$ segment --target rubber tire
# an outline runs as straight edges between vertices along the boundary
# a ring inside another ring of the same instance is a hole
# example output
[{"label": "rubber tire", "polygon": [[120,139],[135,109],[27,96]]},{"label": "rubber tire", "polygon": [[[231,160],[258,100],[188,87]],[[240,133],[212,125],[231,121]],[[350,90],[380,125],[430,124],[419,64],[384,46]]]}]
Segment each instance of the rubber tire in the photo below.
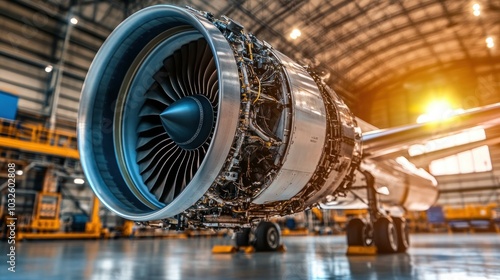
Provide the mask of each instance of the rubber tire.
[{"label": "rubber tire", "polygon": [[398,234],[398,245],[397,252],[406,252],[409,247],[410,243],[409,238],[409,231],[406,220],[404,218],[400,217],[393,217],[393,222]]},{"label": "rubber tire", "polygon": [[346,227],[346,231],[347,243],[348,246],[369,246],[373,244],[373,240],[368,237],[372,235],[372,228],[371,224],[367,223],[362,219],[358,218],[352,218],[348,223]]},{"label": "rubber tire", "polygon": [[242,228],[241,231],[237,232],[236,231],[236,235],[235,242],[237,247],[249,246],[250,244],[250,239],[249,241],[251,228]]},{"label": "rubber tire", "polygon": [[380,217],[374,224],[374,240],[373,238],[374,243],[377,248],[377,253],[393,253],[397,252],[398,246],[398,233],[394,224],[389,218],[385,217]]},{"label": "rubber tire", "polygon": [[350,246],[365,246],[364,235],[365,222],[362,219],[358,218],[353,218],[347,223],[346,228],[347,245]]},{"label": "rubber tire", "polygon": [[255,231],[255,247],[257,251],[275,251],[279,248],[280,242],[280,237],[281,233],[278,227],[275,223],[263,221],[259,223]]}]

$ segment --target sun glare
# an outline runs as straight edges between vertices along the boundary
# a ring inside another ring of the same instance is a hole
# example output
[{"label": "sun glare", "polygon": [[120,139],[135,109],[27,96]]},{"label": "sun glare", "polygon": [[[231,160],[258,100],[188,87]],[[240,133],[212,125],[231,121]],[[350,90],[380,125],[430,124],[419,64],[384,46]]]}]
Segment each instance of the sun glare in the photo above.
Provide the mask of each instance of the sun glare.
[{"label": "sun glare", "polygon": [[420,123],[432,121],[442,120],[452,116],[458,114],[464,110],[462,109],[453,109],[449,102],[445,100],[437,100],[432,102],[428,105],[424,114],[420,115],[417,119],[417,123]]}]

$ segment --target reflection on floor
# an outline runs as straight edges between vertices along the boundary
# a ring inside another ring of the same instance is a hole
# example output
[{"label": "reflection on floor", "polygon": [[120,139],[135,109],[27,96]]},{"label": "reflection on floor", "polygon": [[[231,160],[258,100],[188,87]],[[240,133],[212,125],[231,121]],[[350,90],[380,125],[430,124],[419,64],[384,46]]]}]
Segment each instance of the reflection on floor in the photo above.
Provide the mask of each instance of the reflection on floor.
[{"label": "reflection on floor", "polygon": [[285,243],[288,248],[287,253],[265,253],[221,255],[211,255],[211,247],[215,244],[232,244],[230,238],[215,238],[209,239],[197,238],[180,240],[168,239],[113,240],[85,241],[46,241],[40,242],[30,241],[16,244],[16,273],[8,273],[5,262],[8,245],[6,241],[1,242],[0,247],[3,257],[0,279],[118,279],[122,280],[135,279],[312,279],[500,279],[500,234],[478,234],[474,235],[462,234],[423,234],[411,236],[412,246],[407,254],[371,256],[347,256],[344,236],[294,237],[285,237]]}]

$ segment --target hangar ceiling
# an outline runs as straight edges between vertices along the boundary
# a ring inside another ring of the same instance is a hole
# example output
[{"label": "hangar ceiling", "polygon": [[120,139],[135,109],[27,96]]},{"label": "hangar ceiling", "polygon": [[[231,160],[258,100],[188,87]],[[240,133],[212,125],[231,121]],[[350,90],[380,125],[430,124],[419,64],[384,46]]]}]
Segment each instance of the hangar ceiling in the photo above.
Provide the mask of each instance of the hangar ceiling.
[{"label": "hangar ceiling", "polygon": [[[391,120],[391,113],[377,114],[378,108],[373,108],[373,101],[413,93],[406,97],[407,109],[415,98],[422,98],[422,92],[430,88],[451,89],[456,105],[465,108],[483,105],[499,101],[500,79],[500,0],[461,1],[427,0],[397,1],[393,0],[373,1],[286,0],[274,1],[242,0],[222,1],[196,0],[185,1],[139,0],[118,1],[108,0],[79,1],[61,0],[44,0],[32,5],[42,5],[62,17],[67,13],[69,7],[74,6],[74,12],[82,21],[81,28],[100,29],[98,33],[102,39],[127,16],[140,9],[154,4],[167,3],[192,6],[196,8],[213,12],[216,16],[225,15],[241,22],[250,32],[272,44],[276,48],[293,58],[314,66],[330,74],[330,85],[345,98],[356,113],[382,127],[411,122],[418,112],[402,118],[401,123]],[[300,29],[301,35],[295,40],[288,36],[294,28]],[[490,49],[486,40],[489,36],[495,45]],[[479,4],[478,17],[474,13],[474,4]]]}]

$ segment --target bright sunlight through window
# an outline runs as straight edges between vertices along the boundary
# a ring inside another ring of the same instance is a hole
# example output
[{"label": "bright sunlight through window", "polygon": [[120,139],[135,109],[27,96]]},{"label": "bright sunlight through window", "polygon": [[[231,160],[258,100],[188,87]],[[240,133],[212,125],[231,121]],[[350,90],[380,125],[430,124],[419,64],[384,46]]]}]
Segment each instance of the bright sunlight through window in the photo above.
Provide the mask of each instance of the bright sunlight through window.
[{"label": "bright sunlight through window", "polygon": [[[436,175],[447,175],[468,173],[489,171],[492,170],[492,166],[488,146],[483,146],[440,159],[432,161],[429,167],[431,174]],[[408,151],[411,156],[419,155],[457,146],[486,139],[484,129],[476,128],[464,132],[449,136],[430,141],[423,145],[412,145]]]},{"label": "bright sunlight through window", "polygon": [[456,155],[450,156],[442,159],[436,160],[431,162],[429,167],[430,171],[433,175],[448,175],[468,173],[479,172],[483,172],[492,170],[491,161],[488,146],[482,146],[472,150],[463,152]]},{"label": "bright sunlight through window", "polygon": [[452,109],[449,103],[445,100],[437,100],[432,102],[428,105],[424,114],[420,115],[417,119],[417,123],[421,123],[425,122],[442,120],[461,113],[465,110],[461,109]]}]

